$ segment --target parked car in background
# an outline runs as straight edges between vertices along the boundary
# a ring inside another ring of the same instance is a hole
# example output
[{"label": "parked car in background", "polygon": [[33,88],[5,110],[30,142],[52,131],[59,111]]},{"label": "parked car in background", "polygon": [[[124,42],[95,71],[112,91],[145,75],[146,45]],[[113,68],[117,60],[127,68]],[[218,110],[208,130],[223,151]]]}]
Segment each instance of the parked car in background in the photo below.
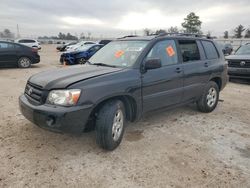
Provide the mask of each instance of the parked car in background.
[{"label": "parked car in background", "polygon": [[75,50],[70,52],[65,52],[61,54],[60,61],[61,64],[66,63],[66,65],[83,64],[100,49],[104,46],[100,44],[86,44],[84,45],[79,47]]},{"label": "parked car in background", "polygon": [[23,44],[23,45],[28,46],[32,48],[37,48],[39,51],[41,48],[40,44],[37,40],[31,39],[19,39],[14,42],[18,43]]},{"label": "parked car in background", "polygon": [[71,46],[77,44],[77,42],[68,42],[70,43],[63,44],[56,47],[57,50],[60,51],[65,51],[68,46]]},{"label": "parked car in background", "polygon": [[96,140],[99,146],[107,150],[114,150],[121,143],[126,126],[127,121],[135,121],[154,110],[165,108],[171,108],[190,103],[196,103],[199,110],[206,113],[212,112],[216,107],[218,103],[220,91],[224,88],[228,80],[227,69],[227,64],[223,54],[214,41],[203,38],[179,34],[177,35],[166,35],[139,37],[129,37],[110,42],[89,59],[88,64],[38,73],[28,79],[24,94],[20,96],[19,101],[20,109],[23,115],[29,120],[40,127],[55,131],[67,132],[80,134],[87,128],[91,127],[96,129]]},{"label": "parked car in background", "polygon": [[233,47],[230,43],[226,43],[225,45],[224,43],[223,49],[223,53],[226,55],[230,55],[233,51]]},{"label": "parked car in background", "polygon": [[66,47],[66,51],[69,51],[77,49],[79,47],[83,46],[87,44],[96,44],[96,42],[90,41],[83,41],[79,42],[74,45],[70,45]]},{"label": "parked car in background", "polygon": [[239,47],[234,54],[234,55],[227,56],[226,59],[228,62],[228,68],[229,66],[228,73],[230,77],[231,78],[237,78],[250,79],[250,44],[246,44]]},{"label": "parked car in background", "polygon": [[101,44],[105,45],[111,42],[113,40],[108,40],[104,39],[106,40],[101,40],[96,43]]},{"label": "parked car in background", "polygon": [[233,46],[229,43],[226,44],[222,43],[218,43],[218,44],[222,51],[225,56],[230,55],[233,51]]},{"label": "parked car in background", "polygon": [[8,67],[17,66],[21,68],[27,68],[31,66],[31,64],[39,63],[40,61],[40,57],[37,49],[25,46],[21,44],[10,42],[0,41],[0,66],[3,67]]}]

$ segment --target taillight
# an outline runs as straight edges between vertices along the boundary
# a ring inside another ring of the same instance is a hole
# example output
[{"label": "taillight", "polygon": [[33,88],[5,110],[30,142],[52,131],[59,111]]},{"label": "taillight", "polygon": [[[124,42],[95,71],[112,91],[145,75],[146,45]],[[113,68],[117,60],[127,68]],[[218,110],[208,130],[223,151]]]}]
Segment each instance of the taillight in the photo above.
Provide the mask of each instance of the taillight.
[{"label": "taillight", "polygon": [[39,50],[35,48],[31,48],[31,51],[35,53],[39,52],[37,51]]}]

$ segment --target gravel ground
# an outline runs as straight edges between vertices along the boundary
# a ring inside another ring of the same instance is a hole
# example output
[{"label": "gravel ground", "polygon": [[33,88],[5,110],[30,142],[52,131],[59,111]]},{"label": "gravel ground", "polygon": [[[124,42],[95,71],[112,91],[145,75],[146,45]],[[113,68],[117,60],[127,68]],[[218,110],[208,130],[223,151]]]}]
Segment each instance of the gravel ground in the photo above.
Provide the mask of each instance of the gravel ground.
[{"label": "gravel ground", "polygon": [[126,130],[122,144],[114,152],[106,152],[96,146],[94,132],[88,133],[78,136],[50,132],[42,129],[32,124],[21,115],[18,106],[18,97],[23,91],[27,80],[32,74],[53,68],[61,68],[58,62],[59,54],[53,45],[42,46],[41,56],[42,62],[29,69],[0,69],[0,97],[1,101],[0,106],[1,110],[0,117],[0,187],[115,187],[240,187],[250,187],[250,84],[229,83],[226,88],[222,91],[219,104],[215,111],[209,114],[204,114],[197,111],[195,106],[191,105],[167,111],[155,112],[150,117],[146,117],[140,121],[129,125]]}]

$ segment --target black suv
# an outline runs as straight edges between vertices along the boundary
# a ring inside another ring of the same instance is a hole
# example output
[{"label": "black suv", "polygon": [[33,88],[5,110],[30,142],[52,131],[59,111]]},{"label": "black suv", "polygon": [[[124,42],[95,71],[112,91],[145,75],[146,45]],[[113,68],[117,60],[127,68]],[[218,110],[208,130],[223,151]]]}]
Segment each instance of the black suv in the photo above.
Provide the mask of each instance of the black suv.
[{"label": "black suv", "polygon": [[166,35],[142,37],[127,37],[113,41],[108,44],[100,50],[84,65],[78,65],[40,73],[32,76],[27,83],[24,94],[20,96],[19,103],[22,114],[31,121],[41,127],[56,131],[75,133],[80,133],[87,128],[95,127],[97,143],[103,148],[109,150],[115,149],[120,143],[122,139],[126,122],[129,121],[133,122],[141,117],[145,113],[161,108],[168,108],[191,103],[197,103],[198,109],[203,112],[210,112],[214,110],[218,102],[219,97],[219,93],[225,86],[228,79],[227,72],[227,64],[224,59],[224,55],[215,42],[201,37],[196,37],[164,34]]}]

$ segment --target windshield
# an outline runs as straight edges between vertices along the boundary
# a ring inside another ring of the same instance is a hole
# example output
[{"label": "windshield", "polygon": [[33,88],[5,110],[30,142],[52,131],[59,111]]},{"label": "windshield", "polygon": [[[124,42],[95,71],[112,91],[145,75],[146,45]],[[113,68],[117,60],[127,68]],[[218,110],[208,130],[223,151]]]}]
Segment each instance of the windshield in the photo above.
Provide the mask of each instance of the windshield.
[{"label": "windshield", "polygon": [[237,55],[250,55],[250,45],[244,45],[240,47],[235,53]]},{"label": "windshield", "polygon": [[136,60],[144,48],[145,48],[149,41],[113,41],[115,42],[111,42],[98,51],[89,61],[93,64],[100,63],[112,66],[123,67],[129,67],[133,66]]}]

